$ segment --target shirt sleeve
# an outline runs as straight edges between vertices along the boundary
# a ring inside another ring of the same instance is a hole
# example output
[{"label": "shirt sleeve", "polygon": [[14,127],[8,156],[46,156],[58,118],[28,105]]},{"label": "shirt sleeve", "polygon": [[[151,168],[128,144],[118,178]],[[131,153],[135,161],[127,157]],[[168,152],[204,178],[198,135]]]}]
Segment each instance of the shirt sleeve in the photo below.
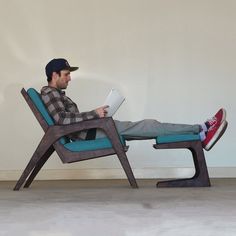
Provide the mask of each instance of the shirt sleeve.
[{"label": "shirt sleeve", "polygon": [[65,105],[63,102],[62,96],[59,92],[55,90],[45,94],[42,94],[42,99],[50,115],[51,115],[57,125],[58,124],[63,125],[76,123],[81,121],[99,118],[98,114],[94,110],[87,112],[79,112],[75,104],[73,111],[66,109]]}]

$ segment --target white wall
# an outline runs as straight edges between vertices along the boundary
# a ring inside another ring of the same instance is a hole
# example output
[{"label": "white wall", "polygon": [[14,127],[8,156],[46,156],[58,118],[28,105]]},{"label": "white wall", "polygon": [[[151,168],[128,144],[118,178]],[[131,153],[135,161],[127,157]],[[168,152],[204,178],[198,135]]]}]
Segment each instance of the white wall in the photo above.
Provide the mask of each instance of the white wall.
[{"label": "white wall", "polygon": [[[22,0],[1,0],[0,17],[1,36],[0,41],[1,72],[0,87],[1,137],[0,160],[0,179],[16,179],[25,167],[43,134],[43,132],[20,94],[21,87],[34,87],[39,90],[46,82],[44,71],[45,64],[52,58],[65,57],[71,64],[80,66],[80,71],[72,73],[73,79],[66,93],[79,104],[81,111],[90,110],[102,104],[106,95],[112,87],[118,88],[127,98],[114,118],[122,120],[137,120],[145,118],[155,118],[161,121],[192,124],[202,122],[213,114],[219,107],[227,108],[229,126],[225,135],[211,151],[206,153],[207,163],[211,171],[211,176],[235,176],[236,160],[234,151],[236,127],[235,95],[236,27],[236,1],[232,0],[99,0],[69,0],[65,1],[57,0],[42,1]],[[191,170],[192,162],[188,151],[157,151],[152,148],[153,141],[136,142],[130,142],[128,157],[137,177],[151,177],[178,176]],[[56,154],[46,164],[39,178],[59,178],[102,177],[113,177],[123,175],[117,158],[106,158],[63,166]],[[161,176],[157,170],[165,170]],[[80,173],[77,169],[82,169]]]}]

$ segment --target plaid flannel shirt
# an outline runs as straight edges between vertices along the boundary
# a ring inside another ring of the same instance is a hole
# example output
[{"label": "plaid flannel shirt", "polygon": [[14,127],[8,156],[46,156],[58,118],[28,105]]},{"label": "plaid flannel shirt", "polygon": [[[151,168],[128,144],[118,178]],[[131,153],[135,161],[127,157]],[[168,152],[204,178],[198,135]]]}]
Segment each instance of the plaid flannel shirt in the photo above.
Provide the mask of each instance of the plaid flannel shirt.
[{"label": "plaid flannel shirt", "polygon": [[[86,120],[94,119],[99,117],[95,111],[96,110],[94,110],[87,112],[79,112],[79,110],[77,106],[70,98],[66,96],[64,91],[52,87],[46,86],[41,89],[41,97],[49,113],[54,120],[56,124],[64,125],[69,124],[71,124]],[[86,139],[88,129],[84,131],[78,132],[77,132],[67,136],[72,140],[81,139]]]}]

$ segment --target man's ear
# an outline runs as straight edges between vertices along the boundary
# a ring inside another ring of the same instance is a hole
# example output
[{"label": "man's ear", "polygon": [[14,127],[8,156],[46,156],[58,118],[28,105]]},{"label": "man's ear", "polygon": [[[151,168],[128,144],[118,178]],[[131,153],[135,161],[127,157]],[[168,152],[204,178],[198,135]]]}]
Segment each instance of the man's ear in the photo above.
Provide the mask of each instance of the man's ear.
[{"label": "man's ear", "polygon": [[59,73],[53,72],[52,75],[52,79],[57,79],[59,75],[57,74]]}]

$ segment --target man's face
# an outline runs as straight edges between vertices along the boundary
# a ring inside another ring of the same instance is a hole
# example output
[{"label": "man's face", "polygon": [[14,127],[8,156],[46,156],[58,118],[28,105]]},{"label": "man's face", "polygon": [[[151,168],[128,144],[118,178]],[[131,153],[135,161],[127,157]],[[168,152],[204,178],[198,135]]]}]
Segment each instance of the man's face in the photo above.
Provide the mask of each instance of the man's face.
[{"label": "man's face", "polygon": [[63,70],[59,72],[61,73],[56,75],[58,75],[56,82],[56,85],[58,89],[66,89],[70,80],[71,80],[70,71],[68,70]]}]

